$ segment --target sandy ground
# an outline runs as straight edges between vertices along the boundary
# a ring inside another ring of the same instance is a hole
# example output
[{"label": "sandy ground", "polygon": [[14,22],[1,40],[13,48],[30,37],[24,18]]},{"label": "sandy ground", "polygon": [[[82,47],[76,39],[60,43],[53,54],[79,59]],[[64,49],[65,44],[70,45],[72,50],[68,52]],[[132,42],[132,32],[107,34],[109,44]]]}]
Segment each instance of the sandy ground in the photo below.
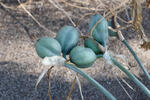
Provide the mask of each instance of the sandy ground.
[{"label": "sandy ground", "polygon": [[[3,9],[0,5],[0,100],[48,100],[48,93],[47,95],[48,87],[48,81],[46,77],[42,80],[36,91],[35,86],[36,81],[42,70],[42,68],[40,65],[41,59],[37,55],[34,48],[34,43],[36,42],[31,41],[27,34],[34,34],[39,37],[48,36],[54,37],[60,28],[65,25],[71,25],[71,24],[62,12],[57,10],[53,6],[48,3],[40,4],[40,2],[36,2],[31,5],[34,6],[38,4],[37,8],[32,8],[31,12],[41,24],[45,26],[49,31],[45,30],[37,25],[23,10],[17,10]],[[130,100],[129,98],[116,80],[115,76],[120,80],[122,85],[126,88],[133,100],[149,100],[147,96],[129,79],[121,72],[115,67],[110,65],[103,59],[100,59],[95,62],[93,66],[89,68],[83,70],[90,75],[100,83],[107,89],[119,100]],[[73,81],[73,76],[72,72],[68,69],[63,67],[56,67],[52,70],[51,77],[51,94],[53,100],[64,100],[68,92],[71,85],[72,79]],[[110,37],[108,44],[108,49],[115,54],[120,54],[125,55],[130,65],[130,71],[136,75],[150,90],[150,85],[135,61],[127,49],[120,41]],[[127,39],[129,43],[135,51],[145,66],[150,73],[150,62],[149,64],[150,59],[149,54],[150,56],[150,51],[145,51],[144,49],[140,48],[141,40],[138,38],[136,33],[131,33],[133,32],[129,30],[124,32],[124,34]],[[80,78],[82,85],[82,89],[85,100],[106,100],[108,99],[87,81],[81,77]],[[148,12],[145,8],[143,13],[144,17],[143,25],[146,33],[149,35],[150,30],[149,25],[150,22],[148,18]],[[80,24],[79,28],[83,34],[87,34],[88,22],[89,18],[87,18]],[[72,95],[72,100],[81,100],[80,93],[77,85],[76,85]],[[84,11],[79,11],[77,16],[73,16],[73,20],[76,21]],[[130,89],[122,80],[122,79],[126,80],[135,90]],[[80,40],[80,45],[83,45],[83,40]],[[70,14],[75,14],[78,12],[70,12]],[[124,17],[124,15],[120,15]]]}]

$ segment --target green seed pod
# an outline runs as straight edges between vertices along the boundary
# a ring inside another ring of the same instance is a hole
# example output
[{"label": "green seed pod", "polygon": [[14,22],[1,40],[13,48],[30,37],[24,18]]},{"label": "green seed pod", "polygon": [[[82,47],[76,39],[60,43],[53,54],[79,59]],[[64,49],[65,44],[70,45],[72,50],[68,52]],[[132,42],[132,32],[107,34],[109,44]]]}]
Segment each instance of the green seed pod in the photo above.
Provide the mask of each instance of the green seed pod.
[{"label": "green seed pod", "polygon": [[90,38],[87,38],[84,42],[84,46],[91,49],[95,52],[96,55],[100,54],[104,54],[103,53],[98,46],[98,43],[94,40]]},{"label": "green seed pod", "polygon": [[[117,32],[111,31],[113,30],[108,29],[109,36],[117,36]],[[109,20],[108,22],[108,26],[113,27],[111,28],[115,28],[115,26],[113,24],[112,20]],[[118,23],[117,23],[118,25],[120,24]]]},{"label": "green seed pod", "polygon": [[70,55],[71,62],[72,62],[76,65],[78,66],[76,67],[83,68],[87,68],[91,66],[94,62],[96,60],[96,56],[94,52],[93,53],[92,49],[88,48],[80,47],[82,46],[78,46],[76,47],[75,47],[71,50]]},{"label": "green seed pod", "polygon": [[57,55],[60,56],[61,54],[61,47],[58,41],[52,38],[46,37],[42,37],[44,38],[40,38],[35,45],[36,51],[39,57],[40,56],[41,58],[55,56]]},{"label": "green seed pod", "polygon": [[77,29],[72,26],[65,26],[61,28],[56,37],[56,38],[60,44],[62,48],[62,52],[64,57],[68,54],[70,53],[71,49],[77,45],[79,38],[79,34],[77,30]]},{"label": "green seed pod", "polygon": [[108,24],[105,18],[102,18],[104,17],[99,14],[97,14],[93,16],[92,17],[90,21],[89,27],[89,31],[91,31],[94,25],[100,20],[101,20],[100,23],[98,23],[94,30],[93,29],[92,35],[95,40],[105,47],[106,45],[106,43],[108,39]]}]

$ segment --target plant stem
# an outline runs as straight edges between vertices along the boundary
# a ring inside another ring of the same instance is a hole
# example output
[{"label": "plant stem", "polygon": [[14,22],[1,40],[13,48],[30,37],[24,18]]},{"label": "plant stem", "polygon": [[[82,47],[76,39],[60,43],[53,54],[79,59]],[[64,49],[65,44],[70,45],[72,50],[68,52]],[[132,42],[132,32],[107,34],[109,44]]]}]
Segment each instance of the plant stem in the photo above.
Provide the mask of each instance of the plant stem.
[{"label": "plant stem", "polygon": [[141,89],[141,91],[142,89],[144,93],[150,98],[150,90],[142,83],[131,73],[125,68],[117,61],[111,56],[111,60],[114,65],[115,65],[125,73],[128,77],[134,81],[134,83],[138,85]]},{"label": "plant stem", "polygon": [[[71,88],[70,89],[66,100],[70,100],[71,99],[71,95],[73,91],[76,81],[76,76],[75,76],[73,81],[72,84]],[[76,75],[77,75],[77,74],[76,73]]]},{"label": "plant stem", "polygon": [[63,53],[63,56],[66,60],[66,55],[67,54]]},{"label": "plant stem", "polygon": [[121,41],[124,43],[124,44],[128,49],[134,57],[137,62],[142,70],[143,70],[144,74],[146,75],[150,82],[150,76],[146,69],[145,68],[142,63],[139,59],[135,53],[126,40]]},{"label": "plant stem", "polygon": [[99,54],[98,53],[97,58],[99,58],[103,57],[103,54]]},{"label": "plant stem", "polygon": [[86,79],[98,89],[103,93],[104,93],[106,97],[110,100],[117,100],[114,96],[101,85],[95,80],[87,74],[86,73],[82,71],[78,68],[72,64],[65,63],[64,66],[65,66],[70,69],[78,73]]}]

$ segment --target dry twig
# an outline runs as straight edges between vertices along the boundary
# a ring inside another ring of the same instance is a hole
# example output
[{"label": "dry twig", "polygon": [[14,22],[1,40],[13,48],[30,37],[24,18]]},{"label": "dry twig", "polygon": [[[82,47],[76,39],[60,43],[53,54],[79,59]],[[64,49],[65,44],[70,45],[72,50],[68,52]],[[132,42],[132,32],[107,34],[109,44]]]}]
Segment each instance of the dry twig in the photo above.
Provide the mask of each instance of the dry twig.
[{"label": "dry twig", "polygon": [[33,20],[42,28],[48,32],[53,33],[53,34],[55,33],[49,30],[36,19],[24,6],[25,5],[21,3],[20,0],[18,0],[18,1],[20,5],[19,7],[21,7]]}]

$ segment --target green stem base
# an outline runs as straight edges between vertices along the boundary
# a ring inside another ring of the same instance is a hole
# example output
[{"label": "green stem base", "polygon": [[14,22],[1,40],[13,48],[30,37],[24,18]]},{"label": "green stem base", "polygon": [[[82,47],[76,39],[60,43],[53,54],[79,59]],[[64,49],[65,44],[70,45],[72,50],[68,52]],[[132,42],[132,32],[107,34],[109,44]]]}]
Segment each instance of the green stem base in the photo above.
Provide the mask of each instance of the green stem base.
[{"label": "green stem base", "polygon": [[117,100],[114,96],[101,85],[95,80],[87,74],[86,73],[82,71],[78,68],[75,66],[71,64],[66,63],[63,65],[70,69],[78,73],[86,79],[98,89],[103,93],[104,93],[105,96],[110,100]]},{"label": "green stem base", "polygon": [[145,68],[142,63],[139,59],[135,53],[126,40],[121,41],[123,42],[123,43],[128,49],[134,57],[137,62],[142,70],[143,70],[144,74],[146,75],[150,82],[150,76],[146,69]]},{"label": "green stem base", "polygon": [[150,99],[150,90],[142,83],[131,73],[125,68],[117,61],[111,56],[111,60],[114,65],[115,65],[125,73],[129,78],[133,80],[135,84],[141,88],[142,91],[143,89],[143,91]]}]

